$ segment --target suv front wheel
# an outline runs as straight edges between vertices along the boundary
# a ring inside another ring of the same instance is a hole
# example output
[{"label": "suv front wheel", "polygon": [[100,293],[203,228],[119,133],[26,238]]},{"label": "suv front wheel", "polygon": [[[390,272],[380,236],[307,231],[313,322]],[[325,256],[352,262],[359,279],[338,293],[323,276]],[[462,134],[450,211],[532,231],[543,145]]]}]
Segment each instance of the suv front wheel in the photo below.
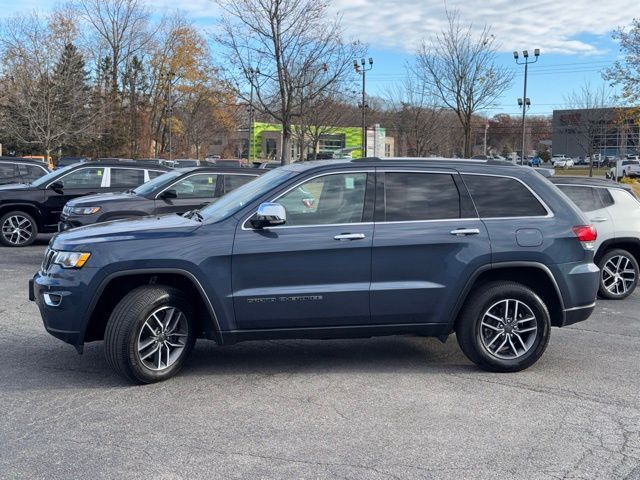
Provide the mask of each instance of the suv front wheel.
[{"label": "suv front wheel", "polygon": [[105,333],[105,352],[107,361],[114,370],[134,383],[151,383],[161,381],[171,377],[180,369],[193,347],[196,337],[194,315],[188,299],[183,292],[175,288],[159,285],[150,285],[137,288],[129,293],[117,304],[108,321]]},{"label": "suv front wheel", "polygon": [[13,247],[20,247],[27,246],[33,243],[37,237],[38,231],[37,223],[33,217],[27,213],[22,211],[12,211],[3,215],[0,219],[0,243],[6,246]]},{"label": "suv front wheel", "polygon": [[537,294],[526,286],[513,282],[490,282],[482,286],[469,297],[456,323],[456,334],[459,345],[467,357],[483,369],[498,372],[510,372],[523,370],[534,364],[542,355],[548,344],[550,332],[550,320],[548,310],[545,304]]}]

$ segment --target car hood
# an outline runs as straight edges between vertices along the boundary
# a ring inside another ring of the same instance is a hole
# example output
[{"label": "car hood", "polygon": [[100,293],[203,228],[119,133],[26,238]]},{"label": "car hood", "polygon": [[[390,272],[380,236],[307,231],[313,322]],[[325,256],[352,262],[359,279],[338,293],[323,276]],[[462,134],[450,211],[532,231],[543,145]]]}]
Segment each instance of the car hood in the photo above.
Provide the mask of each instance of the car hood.
[{"label": "car hood", "polygon": [[163,234],[168,238],[179,236],[190,233],[202,225],[200,221],[174,214],[143,217],[137,219],[127,220],[116,220],[72,229],[56,234],[50,243],[55,250],[62,250],[74,247],[74,246],[108,242],[142,239],[149,237],[157,238]]},{"label": "car hood", "polygon": [[97,194],[84,196],[73,199],[66,203],[67,205],[75,207],[95,206],[99,206],[105,203],[110,202],[126,201],[128,202],[143,201],[147,200],[146,198],[135,194],[136,193],[105,193],[101,194]]},{"label": "car hood", "polygon": [[16,191],[29,189],[33,188],[28,184],[18,184],[14,183],[12,184],[1,184],[0,187],[0,192],[5,191]]}]

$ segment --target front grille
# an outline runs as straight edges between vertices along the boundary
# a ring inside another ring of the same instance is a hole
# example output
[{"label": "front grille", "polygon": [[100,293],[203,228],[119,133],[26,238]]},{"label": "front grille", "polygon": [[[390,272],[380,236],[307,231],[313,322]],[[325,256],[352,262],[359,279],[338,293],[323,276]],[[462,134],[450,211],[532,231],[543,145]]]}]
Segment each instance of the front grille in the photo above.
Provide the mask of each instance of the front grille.
[{"label": "front grille", "polygon": [[50,248],[47,248],[41,268],[42,272],[45,273],[47,272],[51,265],[55,256],[56,252]]}]

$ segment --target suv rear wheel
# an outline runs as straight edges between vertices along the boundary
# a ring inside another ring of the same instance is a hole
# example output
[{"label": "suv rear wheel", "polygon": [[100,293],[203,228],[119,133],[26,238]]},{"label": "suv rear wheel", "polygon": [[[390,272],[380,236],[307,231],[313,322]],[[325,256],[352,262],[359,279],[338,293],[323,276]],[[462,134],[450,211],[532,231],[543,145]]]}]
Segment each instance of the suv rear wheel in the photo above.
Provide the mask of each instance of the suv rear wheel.
[{"label": "suv rear wheel", "polygon": [[37,237],[38,231],[37,223],[33,217],[27,213],[22,211],[12,211],[5,214],[0,217],[0,243],[5,246],[14,247],[20,247],[27,246],[33,243]]},{"label": "suv rear wheel", "polygon": [[638,281],[639,268],[638,263],[634,256],[628,251],[621,249],[608,250],[598,263],[601,272],[600,277],[599,293],[603,298],[610,299],[623,299],[630,295],[636,288]]},{"label": "suv rear wheel", "polygon": [[180,369],[193,347],[196,335],[192,309],[187,298],[182,291],[170,287],[158,285],[140,287],[130,292],[117,304],[108,321],[105,333],[105,353],[108,362],[114,370],[134,383],[151,383],[161,381],[171,377]]},{"label": "suv rear wheel", "polygon": [[550,328],[550,320],[548,310],[545,304],[537,294],[526,286],[513,282],[491,282],[482,286],[469,297],[456,323],[456,334],[459,345],[467,357],[484,370],[500,372],[511,372],[526,369],[537,361],[546,349],[549,340]]}]

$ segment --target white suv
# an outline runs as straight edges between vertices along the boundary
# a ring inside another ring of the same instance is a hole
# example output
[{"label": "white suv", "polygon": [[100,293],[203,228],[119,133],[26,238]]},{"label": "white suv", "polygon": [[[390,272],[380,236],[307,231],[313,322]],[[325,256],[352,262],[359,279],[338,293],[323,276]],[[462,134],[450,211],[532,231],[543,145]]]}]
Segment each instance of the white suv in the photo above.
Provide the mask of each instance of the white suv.
[{"label": "white suv", "polygon": [[621,178],[630,177],[636,177],[640,176],[640,161],[637,156],[634,158],[628,158],[617,160],[614,167],[610,168],[609,172],[607,174],[607,178],[617,180]]},{"label": "white suv", "polygon": [[563,153],[562,155],[558,154],[559,155],[553,155],[551,159],[551,162],[553,167],[573,167],[574,165],[574,161],[572,158],[566,157]]},{"label": "white suv", "polygon": [[630,295],[637,286],[639,273],[640,245],[640,202],[628,185],[618,184],[608,180],[584,177],[553,177],[549,179],[564,192],[588,217],[597,229],[597,240],[595,246],[595,262],[601,270],[599,293],[601,297],[609,299],[623,299]]}]

